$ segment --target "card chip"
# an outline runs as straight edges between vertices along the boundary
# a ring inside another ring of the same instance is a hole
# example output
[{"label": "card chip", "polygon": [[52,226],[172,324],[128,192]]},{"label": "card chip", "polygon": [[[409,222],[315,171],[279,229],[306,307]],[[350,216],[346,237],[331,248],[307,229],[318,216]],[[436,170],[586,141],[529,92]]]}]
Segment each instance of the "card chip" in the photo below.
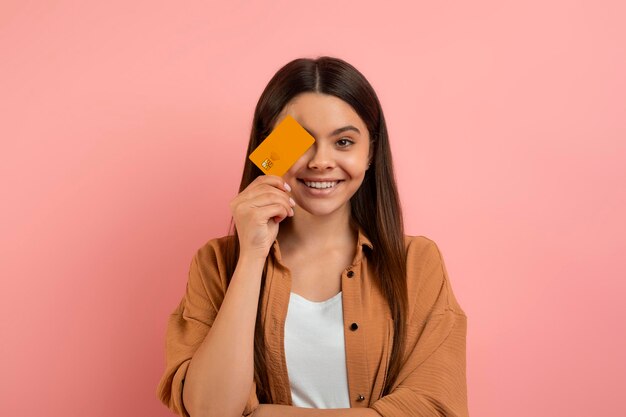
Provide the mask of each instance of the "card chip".
[{"label": "card chip", "polygon": [[272,161],[268,158],[267,158],[262,162],[262,166],[265,170],[269,170],[272,166],[273,165]]}]

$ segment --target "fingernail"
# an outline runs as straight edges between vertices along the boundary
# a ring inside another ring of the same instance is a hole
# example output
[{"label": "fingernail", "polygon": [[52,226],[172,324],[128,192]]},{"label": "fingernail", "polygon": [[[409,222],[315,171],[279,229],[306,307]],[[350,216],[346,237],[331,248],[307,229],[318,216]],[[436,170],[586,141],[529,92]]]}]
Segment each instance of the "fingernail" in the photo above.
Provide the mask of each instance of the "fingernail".
[{"label": "fingernail", "polygon": [[295,214],[293,208],[291,208],[290,211],[291,216],[295,216],[293,215]]},{"label": "fingernail", "polygon": [[296,204],[294,200],[293,201],[293,197],[292,199],[290,196],[289,201],[291,205],[291,206],[295,206]]},{"label": "fingernail", "polygon": [[285,189],[289,192],[291,192],[291,188],[288,183],[285,182],[284,185]]}]

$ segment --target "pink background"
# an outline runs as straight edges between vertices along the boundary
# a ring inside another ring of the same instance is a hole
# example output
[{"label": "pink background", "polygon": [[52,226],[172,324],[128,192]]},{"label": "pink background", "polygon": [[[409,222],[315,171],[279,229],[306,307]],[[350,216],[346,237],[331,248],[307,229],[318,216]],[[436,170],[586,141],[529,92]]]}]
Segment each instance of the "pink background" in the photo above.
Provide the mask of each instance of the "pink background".
[{"label": "pink background", "polygon": [[107,1],[101,2],[3,0],[0,6],[0,287],[1,361],[0,416],[170,416],[170,412],[156,400],[155,390],[164,366],[165,320],[183,295],[192,254],[209,239],[228,232],[228,203],[237,191],[255,103],[270,77],[291,58],[327,55],[341,56],[361,70],[378,92],[387,118],[408,232],[433,238],[442,250],[457,297],[469,317],[467,353],[470,413],[477,417],[626,415],[622,392],[626,384],[624,321],[626,225],[626,8],[621,1],[543,1],[405,2],[321,1],[299,4],[292,2]]}]

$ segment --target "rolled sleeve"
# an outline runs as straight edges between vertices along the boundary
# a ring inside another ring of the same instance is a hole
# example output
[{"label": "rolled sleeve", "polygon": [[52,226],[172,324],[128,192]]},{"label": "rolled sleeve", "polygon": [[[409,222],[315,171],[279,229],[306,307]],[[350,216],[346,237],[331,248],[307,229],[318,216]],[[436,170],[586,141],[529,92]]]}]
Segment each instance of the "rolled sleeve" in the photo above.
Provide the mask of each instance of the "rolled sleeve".
[{"label": "rolled sleeve", "polygon": [[466,354],[465,343],[467,322],[466,316],[452,311],[431,318],[424,333],[421,338],[427,339],[429,345],[435,345],[432,353],[424,358],[419,346],[411,353],[406,363],[413,368],[397,387],[388,395],[373,403],[371,407],[384,417],[424,417],[429,416],[468,417],[466,386]]},{"label": "rolled sleeve", "polygon": [[466,375],[466,346],[467,318],[457,301],[452,291],[443,259],[437,245],[429,239],[418,237],[409,244],[407,258],[408,290],[412,301],[409,310],[409,321],[402,367],[390,393],[376,401],[370,407],[384,417],[433,417],[437,416],[456,417],[468,417]]}]

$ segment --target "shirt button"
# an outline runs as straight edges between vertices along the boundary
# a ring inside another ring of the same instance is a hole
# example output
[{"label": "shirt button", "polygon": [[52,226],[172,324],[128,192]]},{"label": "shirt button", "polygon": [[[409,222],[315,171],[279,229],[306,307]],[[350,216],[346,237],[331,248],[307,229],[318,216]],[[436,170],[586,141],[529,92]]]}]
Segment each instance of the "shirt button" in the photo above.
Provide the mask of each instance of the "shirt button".
[{"label": "shirt button", "polygon": [[357,398],[357,401],[360,402],[361,402],[365,400],[365,397],[361,394],[359,394]]},{"label": "shirt button", "polygon": [[347,276],[348,278],[352,278],[354,276],[354,272],[351,270],[347,272]]},{"label": "shirt button", "polygon": [[350,325],[350,329],[353,331],[356,331],[358,329],[358,325],[357,323],[353,323]]}]

